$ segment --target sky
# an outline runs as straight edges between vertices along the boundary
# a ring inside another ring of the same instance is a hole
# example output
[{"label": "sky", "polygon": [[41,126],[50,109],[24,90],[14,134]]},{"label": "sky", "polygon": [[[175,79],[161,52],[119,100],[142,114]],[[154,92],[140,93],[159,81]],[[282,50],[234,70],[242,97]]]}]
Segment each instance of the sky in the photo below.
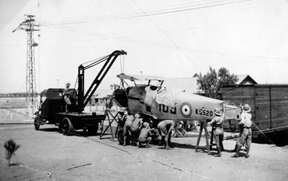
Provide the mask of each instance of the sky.
[{"label": "sky", "polygon": [[[168,78],[191,77],[196,73],[206,74],[211,67],[217,70],[222,67],[226,68],[232,73],[237,75],[248,74],[259,84],[288,84],[288,0],[282,0],[144,0],[11,0],[0,0],[0,93],[19,92],[26,92],[26,53],[27,35],[25,31],[19,30],[12,32],[19,24],[25,20],[27,14],[35,15],[36,23],[40,25],[40,31],[34,32],[34,41],[40,45],[35,48],[36,91],[41,91],[48,88],[64,87],[66,82],[70,82],[73,88],[76,82],[78,65],[105,56],[116,50],[123,50],[127,51],[127,56],[118,58],[104,79],[99,88],[108,89],[110,84],[116,84],[120,82],[115,76],[120,73],[156,75]],[[89,86],[99,70],[100,66],[96,66],[86,71],[85,88]]]}]

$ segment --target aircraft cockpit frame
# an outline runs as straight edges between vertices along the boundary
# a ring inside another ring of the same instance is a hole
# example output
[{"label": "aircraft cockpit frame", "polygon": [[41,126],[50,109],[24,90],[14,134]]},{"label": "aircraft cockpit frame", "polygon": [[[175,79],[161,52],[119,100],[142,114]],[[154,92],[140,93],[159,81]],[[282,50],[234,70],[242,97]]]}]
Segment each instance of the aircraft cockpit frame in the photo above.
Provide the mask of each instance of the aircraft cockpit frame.
[{"label": "aircraft cockpit frame", "polygon": [[120,74],[116,76],[121,80],[121,86],[124,85],[123,83],[125,83],[126,86],[130,86],[129,85],[126,81],[127,80],[129,80],[134,83],[134,86],[147,86],[151,85],[159,87],[161,87],[165,80],[165,78],[159,76],[149,75],[127,75],[123,73]]}]

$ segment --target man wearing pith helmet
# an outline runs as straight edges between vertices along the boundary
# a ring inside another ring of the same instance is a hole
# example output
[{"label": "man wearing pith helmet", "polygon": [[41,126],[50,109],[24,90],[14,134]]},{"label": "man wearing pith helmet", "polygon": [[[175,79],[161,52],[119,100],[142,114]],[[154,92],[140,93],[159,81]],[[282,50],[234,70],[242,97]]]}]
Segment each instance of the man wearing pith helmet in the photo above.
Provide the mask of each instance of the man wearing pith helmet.
[{"label": "man wearing pith helmet", "polygon": [[235,155],[232,156],[234,157],[238,157],[241,147],[245,145],[246,149],[246,153],[245,158],[247,158],[249,157],[250,147],[252,140],[252,132],[251,125],[252,127],[252,122],[251,117],[252,119],[251,113],[250,115],[251,107],[248,105],[250,104],[245,104],[242,108],[241,121],[240,119],[239,125],[243,125],[243,132],[237,141],[237,149]]},{"label": "man wearing pith helmet", "polygon": [[224,135],[223,124],[224,116],[222,112],[219,108],[216,108],[214,111],[215,117],[208,123],[212,126],[213,134],[212,136],[215,138],[218,154],[216,155],[219,157],[221,157],[221,151],[224,150],[223,143],[222,143]]},{"label": "man wearing pith helmet", "polygon": [[66,88],[69,88],[71,84],[68,82],[66,84]]},{"label": "man wearing pith helmet", "polygon": [[68,112],[68,106],[72,105],[71,104],[70,97],[70,93],[72,92],[69,92],[70,83],[68,82],[67,81],[65,89],[63,90],[63,94],[66,105],[65,103],[65,111]]}]

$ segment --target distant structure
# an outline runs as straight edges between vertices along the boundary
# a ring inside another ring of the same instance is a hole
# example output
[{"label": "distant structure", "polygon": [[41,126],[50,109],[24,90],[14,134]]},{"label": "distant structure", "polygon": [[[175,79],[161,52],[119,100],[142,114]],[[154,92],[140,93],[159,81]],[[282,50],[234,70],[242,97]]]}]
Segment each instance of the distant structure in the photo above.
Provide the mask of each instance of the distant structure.
[{"label": "distant structure", "polygon": [[[25,15],[26,19],[14,30],[11,32],[13,33],[19,29],[21,30],[25,30],[27,33],[27,47],[26,68],[26,98],[27,108],[32,108],[32,114],[34,111],[35,106],[36,102],[35,100],[36,94],[36,86],[35,65],[35,57],[34,48],[38,46],[38,45],[34,40],[34,31],[39,31],[39,29],[35,29],[35,27],[39,27],[39,25],[36,25],[35,22],[34,15]],[[27,109],[26,113],[28,114],[29,113]]]},{"label": "distant structure", "polygon": [[258,83],[249,75],[247,74],[245,75],[237,75],[238,79],[238,82],[237,80],[236,85],[254,85]]}]

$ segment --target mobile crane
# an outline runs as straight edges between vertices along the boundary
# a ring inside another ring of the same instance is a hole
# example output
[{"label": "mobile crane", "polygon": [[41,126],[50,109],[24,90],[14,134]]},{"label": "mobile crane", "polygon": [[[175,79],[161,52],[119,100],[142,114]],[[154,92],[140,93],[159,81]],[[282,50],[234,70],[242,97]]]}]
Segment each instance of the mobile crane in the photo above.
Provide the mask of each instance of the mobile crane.
[{"label": "mobile crane", "polygon": [[[94,112],[88,113],[83,112],[84,109],[111,67],[119,55],[128,55],[125,51],[121,50],[117,50],[112,53],[104,57],[100,58],[85,66],[81,64],[78,68],[78,89],[68,89],[68,91],[70,96],[71,104],[67,113],[65,110],[65,104],[63,92],[64,89],[55,88],[51,88],[43,90],[40,95],[40,104],[39,111],[35,112],[34,126],[35,130],[40,130],[40,125],[49,124],[54,124],[58,126],[64,135],[68,135],[74,130],[83,129],[83,131],[89,130],[88,131],[89,134],[96,134],[98,130],[99,124],[106,117],[104,114],[98,115]],[[92,83],[86,93],[84,91],[84,80],[85,76],[84,74],[86,70],[103,62],[103,65]]]}]

